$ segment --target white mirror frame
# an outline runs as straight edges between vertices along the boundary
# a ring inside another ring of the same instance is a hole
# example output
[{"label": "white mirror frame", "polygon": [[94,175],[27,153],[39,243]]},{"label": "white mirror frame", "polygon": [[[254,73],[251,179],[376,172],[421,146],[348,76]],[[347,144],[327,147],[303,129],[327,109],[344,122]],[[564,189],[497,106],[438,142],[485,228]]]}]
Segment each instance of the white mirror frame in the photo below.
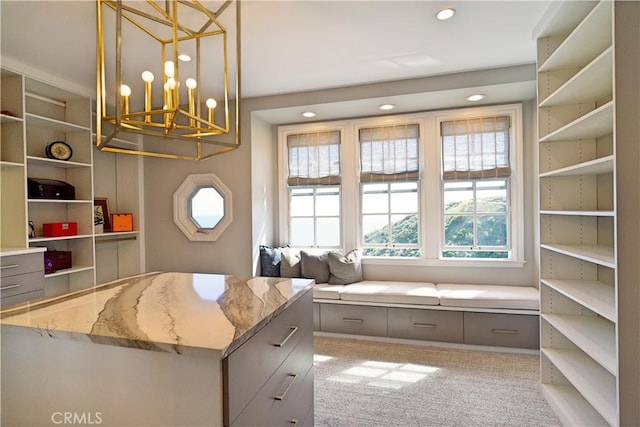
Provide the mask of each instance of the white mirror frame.
[{"label": "white mirror frame", "polygon": [[[173,196],[173,210],[174,222],[181,230],[190,241],[216,241],[220,236],[232,222],[232,194],[228,187],[214,174],[193,174],[188,176],[176,191]],[[191,217],[189,211],[190,198],[197,189],[206,186],[211,186],[219,192],[224,200],[224,214],[214,228],[199,228]]]}]

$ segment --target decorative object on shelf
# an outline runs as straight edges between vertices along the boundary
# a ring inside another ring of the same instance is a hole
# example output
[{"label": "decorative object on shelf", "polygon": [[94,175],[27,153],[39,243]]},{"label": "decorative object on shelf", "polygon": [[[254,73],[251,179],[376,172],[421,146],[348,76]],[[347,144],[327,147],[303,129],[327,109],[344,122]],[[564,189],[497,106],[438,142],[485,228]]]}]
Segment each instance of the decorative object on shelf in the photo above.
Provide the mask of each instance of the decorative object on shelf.
[{"label": "decorative object on shelf", "polygon": [[120,214],[112,214],[111,218],[112,232],[124,232],[133,231],[133,215],[130,213],[122,213]]},{"label": "decorative object on shelf", "polygon": [[50,199],[71,200],[75,200],[75,187],[66,182],[60,180],[39,178],[27,178],[28,188],[28,197],[31,199]]},{"label": "decorative object on shelf", "polygon": [[104,233],[104,214],[101,205],[94,205],[94,234],[100,234]]},{"label": "decorative object on shelf", "polygon": [[108,232],[112,231],[111,228],[110,217],[109,213],[108,198],[94,198],[94,227],[96,223],[97,216],[101,213],[102,216],[103,232]]},{"label": "decorative object on shelf", "polygon": [[56,272],[60,270],[72,268],[72,252],[66,251],[50,250],[52,251],[44,251],[44,260],[45,274],[51,274]]},{"label": "decorative object on shelf", "polygon": [[53,141],[45,147],[45,155],[49,158],[57,160],[68,160],[73,156],[73,151],[70,145],[63,141]]},{"label": "decorative object on shelf", "polygon": [[73,236],[77,235],[77,222],[58,222],[54,223],[43,223],[43,237],[58,237]]},{"label": "decorative object on shelf", "polygon": [[[98,48],[97,57],[97,135],[103,135],[96,141],[97,149],[104,151],[185,160],[202,160],[236,149],[240,146],[239,132],[240,92],[240,0],[224,1],[216,11],[209,10],[196,0],[168,0],[157,2],[98,0],[97,15],[98,20],[97,31]],[[184,143],[172,146],[167,144],[145,144],[144,150],[118,149],[113,140],[120,132],[148,135],[166,139],[191,141],[194,154],[185,154]],[[235,129],[230,128],[231,117],[229,97],[230,77],[235,85]],[[156,73],[145,69],[146,65],[155,61],[149,56],[156,52]],[[229,70],[229,51],[235,58],[235,67]],[[219,138],[233,132],[236,138]],[[220,103],[222,112],[215,115],[215,109]],[[226,31],[234,25],[235,32]],[[227,41],[232,38],[231,49]],[[109,48],[115,44],[115,51]]]},{"label": "decorative object on shelf", "polygon": [[33,221],[29,220],[28,223],[28,236],[29,238],[33,238],[36,237],[35,230],[35,225]]}]

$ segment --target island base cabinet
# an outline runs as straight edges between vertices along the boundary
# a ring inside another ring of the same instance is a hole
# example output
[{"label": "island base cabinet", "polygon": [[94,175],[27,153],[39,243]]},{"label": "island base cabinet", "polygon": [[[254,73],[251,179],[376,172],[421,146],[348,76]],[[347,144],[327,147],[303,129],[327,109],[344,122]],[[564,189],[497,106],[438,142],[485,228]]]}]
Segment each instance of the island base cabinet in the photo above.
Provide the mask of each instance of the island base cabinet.
[{"label": "island base cabinet", "polygon": [[309,410],[313,405],[313,367],[308,364],[313,357],[313,334],[310,330],[292,352],[237,418],[232,422],[231,426],[243,427],[248,426],[284,426],[299,425],[305,418]]},{"label": "island base cabinet", "polygon": [[78,336],[78,341],[56,338],[56,331],[39,330],[39,335],[30,329],[2,325],[1,367],[2,371],[0,389],[2,408],[0,426],[39,426],[63,424],[65,419],[80,425],[164,427],[168,425],[181,426],[222,425],[222,376],[220,360],[170,353],[98,344],[89,341],[86,337]]},{"label": "island base cabinet", "polygon": [[[313,376],[310,372],[310,384],[304,380],[313,366],[313,339],[312,292],[308,291],[288,307],[237,349],[223,359],[224,403],[224,426],[279,425],[281,415],[290,418],[281,425],[292,425],[292,419],[302,421],[309,407],[313,405]],[[273,398],[285,393],[285,397],[281,400]],[[274,423],[266,422],[273,417]],[[298,402],[290,405],[291,401]]]}]

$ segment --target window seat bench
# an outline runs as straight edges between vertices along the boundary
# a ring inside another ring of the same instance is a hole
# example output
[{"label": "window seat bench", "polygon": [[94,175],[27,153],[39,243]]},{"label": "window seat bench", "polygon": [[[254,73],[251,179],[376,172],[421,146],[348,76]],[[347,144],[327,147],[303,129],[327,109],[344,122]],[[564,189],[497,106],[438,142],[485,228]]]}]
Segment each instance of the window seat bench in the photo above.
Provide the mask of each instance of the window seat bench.
[{"label": "window seat bench", "polygon": [[315,284],[314,289],[314,327],[316,331],[340,334],[371,336],[475,345],[539,349],[539,294],[537,288],[530,286],[447,284],[366,280],[347,285]]}]

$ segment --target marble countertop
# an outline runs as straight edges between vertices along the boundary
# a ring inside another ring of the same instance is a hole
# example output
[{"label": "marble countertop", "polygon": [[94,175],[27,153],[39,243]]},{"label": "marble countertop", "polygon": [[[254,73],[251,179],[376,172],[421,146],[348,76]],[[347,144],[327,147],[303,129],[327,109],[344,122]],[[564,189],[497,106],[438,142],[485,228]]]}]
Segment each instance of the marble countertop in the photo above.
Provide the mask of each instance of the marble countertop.
[{"label": "marble countertop", "polygon": [[34,333],[46,338],[66,339],[158,351],[218,358],[223,358],[234,350],[306,292],[311,291],[313,281],[306,279],[251,277],[211,274],[156,272],[134,276],[64,295],[30,302],[0,311],[2,333]]}]

